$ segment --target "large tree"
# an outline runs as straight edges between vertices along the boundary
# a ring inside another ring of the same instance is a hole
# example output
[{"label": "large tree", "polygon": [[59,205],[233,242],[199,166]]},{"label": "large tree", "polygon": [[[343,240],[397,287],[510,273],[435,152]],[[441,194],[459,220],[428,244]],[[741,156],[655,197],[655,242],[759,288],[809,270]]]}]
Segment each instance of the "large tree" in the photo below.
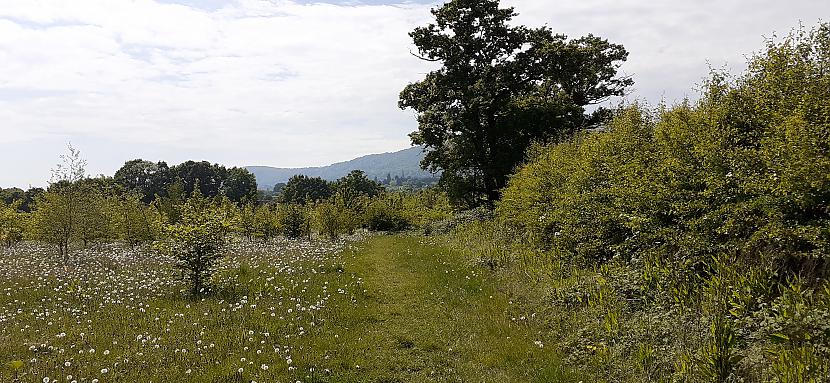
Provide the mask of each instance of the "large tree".
[{"label": "large tree", "polygon": [[608,113],[603,107],[586,114],[586,107],[623,94],[625,88],[632,84],[631,79],[617,76],[618,68],[628,55],[623,47],[591,35],[571,40],[544,27],[535,29],[510,24],[516,14],[512,8],[499,8],[499,0],[453,0],[432,11],[436,22],[410,32],[421,59],[443,64],[440,69],[431,72],[421,81],[410,84],[401,92],[399,107],[415,109],[420,128],[410,135],[413,144],[423,145],[428,149],[421,166],[434,171],[443,170],[441,182],[455,199],[468,205],[493,204],[499,197],[499,190],[505,186],[508,176],[523,159],[527,148],[534,142],[557,140],[577,130],[594,126]]},{"label": "large tree", "polygon": [[334,192],[331,183],[319,177],[310,177],[303,175],[296,175],[291,177],[282,190],[280,196],[280,201],[286,203],[303,205],[324,200],[332,196]]},{"label": "large tree", "polygon": [[364,172],[360,170],[353,170],[348,174],[335,182],[336,191],[341,193],[345,197],[350,199],[362,195],[373,197],[381,193],[384,189],[381,184],[368,178]]},{"label": "large tree", "polygon": [[116,182],[128,191],[140,194],[142,201],[148,204],[154,200],[157,196],[164,196],[168,185],[172,183],[174,178],[168,165],[162,161],[155,163],[140,159],[136,159],[127,162],[115,173],[114,178]]},{"label": "large tree", "polygon": [[255,202],[257,199],[257,184],[255,176],[251,172],[244,168],[233,167],[227,170],[226,174],[226,178],[223,183],[223,192],[231,201],[238,202]]},{"label": "large tree", "polygon": [[223,183],[227,177],[227,169],[223,166],[205,161],[187,161],[171,168],[171,171],[182,180],[187,195],[194,193],[194,188],[198,185],[201,194],[208,197],[212,197],[221,194]]}]

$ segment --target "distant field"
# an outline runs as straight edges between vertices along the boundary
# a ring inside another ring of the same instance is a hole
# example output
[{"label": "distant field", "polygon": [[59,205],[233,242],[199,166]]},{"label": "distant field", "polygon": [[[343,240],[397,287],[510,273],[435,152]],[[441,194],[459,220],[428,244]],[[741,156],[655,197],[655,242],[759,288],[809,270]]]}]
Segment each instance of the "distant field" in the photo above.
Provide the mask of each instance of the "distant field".
[{"label": "distant field", "polygon": [[43,382],[332,382],[475,381],[506,382],[567,380],[566,372],[555,363],[559,358],[535,337],[536,328],[510,317],[510,303],[489,281],[444,248],[424,243],[418,237],[385,236],[356,241],[320,242],[278,240],[268,244],[240,241],[232,245],[215,278],[218,292],[198,301],[187,300],[168,260],[146,250],[104,245],[77,253],[74,267],[61,267],[52,249],[28,242],[0,252],[0,362],[9,363],[0,373],[0,381]]}]

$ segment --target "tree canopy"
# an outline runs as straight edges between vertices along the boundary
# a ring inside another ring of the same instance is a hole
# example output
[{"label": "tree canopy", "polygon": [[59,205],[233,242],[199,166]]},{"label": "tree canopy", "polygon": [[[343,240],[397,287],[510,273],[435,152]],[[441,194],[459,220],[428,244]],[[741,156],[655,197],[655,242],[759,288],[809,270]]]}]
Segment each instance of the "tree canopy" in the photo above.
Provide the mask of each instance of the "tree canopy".
[{"label": "tree canopy", "polygon": [[43,193],[45,189],[33,187],[25,191],[19,188],[13,187],[14,188],[0,189],[0,202],[9,205],[17,204],[17,210],[23,212],[31,212],[34,202],[38,195]]},{"label": "tree canopy", "polygon": [[240,202],[245,201],[255,201],[257,198],[257,183],[254,174],[243,168],[234,167],[227,170],[226,177],[223,183],[223,193],[232,201]]},{"label": "tree canopy", "polygon": [[347,175],[339,179],[336,183],[337,191],[346,196],[355,196],[364,195],[370,197],[378,196],[384,189],[382,185],[374,180],[370,180],[362,170],[353,170]]},{"label": "tree canopy", "polygon": [[152,202],[156,196],[164,196],[168,185],[172,182],[172,173],[166,162],[160,161],[156,163],[139,159],[128,161],[114,174],[115,181],[126,189],[139,194],[143,202],[148,203]]},{"label": "tree canopy", "polygon": [[234,202],[242,202],[246,200],[255,200],[257,196],[257,186],[255,176],[244,168],[227,168],[218,164],[212,164],[206,161],[189,161],[170,167],[163,161],[156,163],[140,159],[136,159],[127,162],[116,172],[114,178],[116,182],[128,191],[139,194],[143,202],[150,203],[158,197],[166,197],[169,190],[178,179],[186,195],[191,195],[198,184],[199,191],[202,195],[210,197],[220,195],[225,195]]},{"label": "tree canopy", "polygon": [[282,190],[280,198],[282,202],[286,203],[305,204],[311,202],[315,202],[324,200],[332,196],[334,192],[331,184],[327,181],[319,177],[310,177],[303,175],[296,175],[291,177]]},{"label": "tree canopy", "polygon": [[523,159],[525,151],[533,142],[557,140],[575,131],[594,126],[609,114],[603,107],[587,114],[586,107],[620,95],[633,83],[631,79],[617,76],[618,68],[627,58],[627,51],[621,46],[592,35],[570,39],[545,27],[533,29],[510,24],[516,14],[512,8],[500,8],[498,0],[453,0],[432,11],[436,22],[410,32],[420,58],[442,64],[441,68],[427,74],[423,80],[407,85],[400,95],[399,107],[416,110],[419,128],[409,135],[414,145],[425,145],[427,152],[421,166],[434,171],[443,170],[441,181],[455,201],[468,205],[493,204],[499,197],[499,190],[505,186],[508,176]]}]

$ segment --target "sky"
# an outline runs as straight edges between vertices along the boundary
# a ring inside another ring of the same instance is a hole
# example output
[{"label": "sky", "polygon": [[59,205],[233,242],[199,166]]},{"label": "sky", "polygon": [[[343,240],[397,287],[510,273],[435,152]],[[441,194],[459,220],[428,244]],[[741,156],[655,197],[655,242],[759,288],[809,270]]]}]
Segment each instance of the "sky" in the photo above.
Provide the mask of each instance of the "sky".
[{"label": "sky", "polygon": [[[59,157],[70,142],[88,162],[88,173],[110,175],[127,160],[139,158],[176,164],[189,159],[206,160],[228,166],[267,165],[282,167],[320,166],[367,154],[399,150],[410,146],[407,134],[417,128],[413,112],[397,108],[398,94],[406,84],[419,80],[436,65],[415,59],[408,32],[431,21],[430,9],[440,4],[436,1],[371,0],[356,1],[234,0],[0,0],[0,187],[45,186]],[[801,23],[810,28],[830,12],[830,1],[822,0],[556,0],[502,0],[520,14],[514,22],[534,27],[544,25],[575,38],[590,33],[624,45],[630,54],[621,71],[636,81],[625,101],[672,102],[697,96],[696,87],[712,67],[739,73],[745,66],[745,56],[762,48],[765,38],[783,35]]]}]

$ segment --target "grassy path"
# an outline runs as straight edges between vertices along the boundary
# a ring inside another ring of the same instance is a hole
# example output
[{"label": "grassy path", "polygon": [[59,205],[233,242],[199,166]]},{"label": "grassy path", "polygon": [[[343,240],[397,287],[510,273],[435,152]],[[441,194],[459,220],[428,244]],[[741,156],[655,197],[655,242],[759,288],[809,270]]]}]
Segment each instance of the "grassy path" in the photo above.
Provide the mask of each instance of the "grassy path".
[{"label": "grassy path", "polygon": [[427,243],[423,238],[406,236],[383,236],[373,238],[344,254],[344,272],[362,280],[363,291],[356,294],[353,304],[330,308],[327,332],[332,331],[339,335],[332,343],[324,345],[339,363],[337,376],[330,377],[331,381],[390,382],[456,381],[463,382],[542,382],[573,381],[557,362],[559,358],[554,351],[535,342],[537,330],[509,316],[510,302],[494,289],[493,282],[445,248]]}]

